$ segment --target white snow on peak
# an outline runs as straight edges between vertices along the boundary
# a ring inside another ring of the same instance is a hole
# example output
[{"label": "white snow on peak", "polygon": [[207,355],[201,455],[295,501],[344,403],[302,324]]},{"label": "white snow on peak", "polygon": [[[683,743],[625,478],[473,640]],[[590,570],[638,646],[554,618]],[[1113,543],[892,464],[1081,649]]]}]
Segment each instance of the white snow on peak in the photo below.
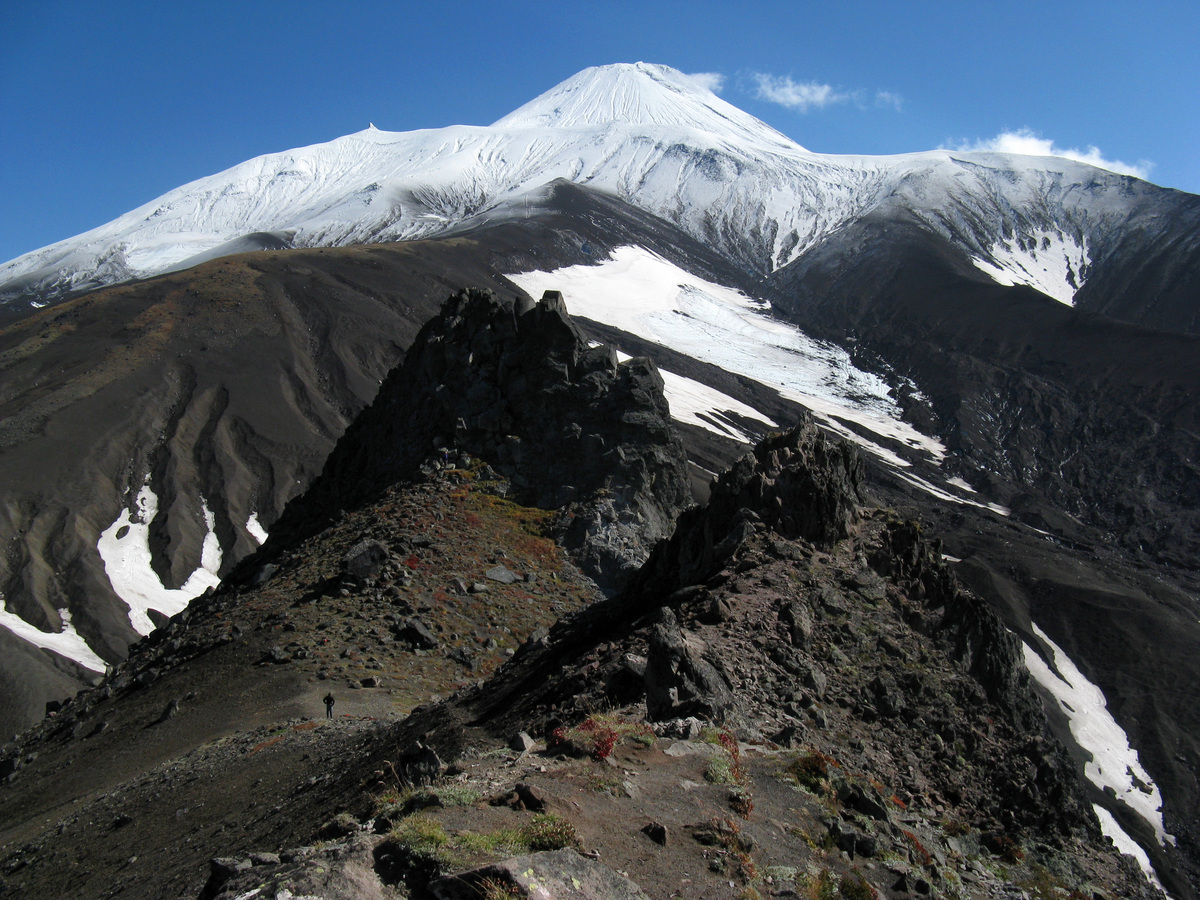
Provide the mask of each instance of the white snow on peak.
[{"label": "white snow on peak", "polygon": [[1129,745],[1128,737],[1109,712],[1103,692],[1083,675],[1067,655],[1035,624],[1032,629],[1051,659],[1050,664],[1027,643],[1023,643],[1023,653],[1026,665],[1036,681],[1050,693],[1068,719],[1071,734],[1080,747],[1093,758],[1085,765],[1085,776],[1102,791],[1110,787],[1118,799],[1151,825],[1160,844],[1174,843],[1175,839],[1165,831],[1161,793],[1139,761],[1138,752]]},{"label": "white snow on peak", "polygon": [[973,256],[973,263],[999,283],[1005,285],[1027,285],[1069,306],[1073,306],[1075,292],[1083,286],[1091,261],[1088,251],[1086,239],[1064,234],[1059,229],[1037,229],[1026,235],[1015,235],[1002,239],[991,245],[986,257]]},{"label": "white snow on peak", "polygon": [[[1067,160],[943,151],[884,157],[817,155],[708,91],[698,80],[668,67],[639,63],[588,68],[488,127],[459,126],[399,133],[368,129],[329,142],[259,157],[176,189],[102,226],[0,265],[0,302],[29,296],[30,291],[80,289],[156,274],[246,247],[238,241],[249,234],[268,233],[282,246],[333,246],[430,237],[499,214],[560,178],[603,191],[673,223],[748,270],[765,274],[794,261],[829,235],[883,206],[899,206],[926,227],[948,237],[984,263],[1013,274],[1005,250],[991,250],[1006,234],[1025,233],[1030,220],[1061,222],[1082,234],[1134,202],[1119,193],[1128,180]],[[1056,286],[1069,269],[1081,276],[1080,265],[1067,246],[1063,262],[1043,263],[1040,240],[1036,260],[1019,259],[1020,269]]]},{"label": "white snow on peak", "polygon": [[201,498],[207,532],[202,545],[200,564],[179,589],[165,588],[152,566],[149,544],[149,527],[157,512],[158,499],[147,482],[138,492],[135,509],[125,509],[111,525],[101,533],[96,546],[114,591],[129,607],[130,623],[139,634],[149,635],[155,627],[147,612],[152,609],[169,617],[183,610],[191,600],[220,583],[218,572],[222,561],[222,552],[215,530],[215,517]]},{"label": "white snow on peak", "polygon": [[549,290],[561,290],[573,315],[585,317],[636,335],[767,386],[811,410],[824,426],[859,444],[895,467],[909,467],[909,462],[842,423],[851,422],[884,439],[900,442],[940,463],[946,449],[935,439],[922,434],[903,420],[884,380],[855,366],[842,348],[812,339],[794,327],[769,316],[766,304],[734,290],[699,278],[641,247],[623,246],[597,265],[578,265],[547,272],[526,272],[506,276],[534,298]]},{"label": "white snow on peak", "polygon": [[40,648],[47,649],[74,661],[83,667],[95,672],[102,673],[106,670],[106,663],[99,655],[95,653],[73,626],[70,611],[66,609],[58,610],[63,625],[59,632],[45,632],[28,623],[18,615],[7,610],[0,603],[0,626],[4,627],[17,636]]},{"label": "white snow on peak", "polygon": [[755,143],[772,143],[790,152],[804,148],[759,120],[725,101],[690,77],[670,67],[639,62],[635,64],[618,64],[585,69],[494,123],[492,128],[505,129],[536,127],[577,128],[584,126],[630,126],[673,127],[741,137]]}]

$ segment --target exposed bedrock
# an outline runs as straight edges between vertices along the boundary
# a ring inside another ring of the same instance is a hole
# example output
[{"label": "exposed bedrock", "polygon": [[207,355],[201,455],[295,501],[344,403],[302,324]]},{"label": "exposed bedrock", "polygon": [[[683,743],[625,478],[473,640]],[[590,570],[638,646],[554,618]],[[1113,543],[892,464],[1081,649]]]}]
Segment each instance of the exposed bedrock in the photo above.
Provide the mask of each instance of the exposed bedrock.
[{"label": "exposed bedrock", "polygon": [[277,531],[281,541],[321,526],[340,510],[418,472],[419,465],[451,448],[484,460],[511,483],[514,498],[529,506],[565,510],[556,528],[560,541],[604,590],[613,591],[644,561],[653,543],[669,534],[677,514],[692,502],[683,445],[671,429],[661,376],[651,362],[636,358],[620,364],[611,347],[591,347],[571,320],[560,295],[551,292],[539,302],[501,300],[491,293],[470,288],[455,294],[420,332],[401,365],[388,375],[374,403],[349,427],[308,497],[288,510]]}]

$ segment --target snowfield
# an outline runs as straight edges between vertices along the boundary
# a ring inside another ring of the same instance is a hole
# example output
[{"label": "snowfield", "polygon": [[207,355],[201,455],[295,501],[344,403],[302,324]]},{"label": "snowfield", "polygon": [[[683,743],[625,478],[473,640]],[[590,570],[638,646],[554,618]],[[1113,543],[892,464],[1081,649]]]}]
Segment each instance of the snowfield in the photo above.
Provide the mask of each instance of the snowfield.
[{"label": "snowfield", "polygon": [[1068,306],[1074,306],[1074,293],[1083,285],[1090,262],[1086,242],[1052,231],[1034,230],[1029,236],[1000,241],[990,247],[987,258],[973,257],[974,264],[1000,284],[1009,285],[1023,284],[1034,288]]},{"label": "snowfield", "polygon": [[[550,290],[561,291],[571,314],[614,327],[759,383],[808,408],[825,428],[857,444],[896,470],[910,469],[912,464],[886,445],[895,442],[938,466],[947,453],[941,442],[920,432],[904,421],[884,379],[856,367],[842,348],[810,338],[795,327],[770,316],[765,302],[695,276],[643,248],[629,246],[616,249],[607,260],[548,272],[532,271],[505,276],[535,298]],[[666,395],[676,419],[745,441],[746,435],[730,435],[731,422],[718,426],[724,412],[732,411],[774,426],[769,417],[721,393],[665,372]],[[955,491],[937,487],[907,471],[901,476],[909,483],[945,500],[987,508],[1006,516],[1005,508],[960,496],[956,491],[971,490],[960,478],[954,482]],[[877,442],[861,434],[861,429],[879,437]]]},{"label": "snowfield", "polygon": [[114,591],[128,605],[131,625],[140,635],[149,635],[155,627],[148,614],[151,609],[169,617],[183,610],[191,600],[220,583],[218,572],[222,561],[222,551],[214,529],[215,517],[204,504],[203,511],[207,532],[203,542],[200,564],[179,589],[165,588],[151,565],[151,552],[149,546],[149,527],[157,512],[158,498],[146,483],[137,494],[135,510],[125,509],[111,525],[101,533],[97,548]]},{"label": "snowfield", "polygon": [[[1136,750],[1130,746],[1127,735],[1109,713],[1104,693],[1083,675],[1069,657],[1034,623],[1033,630],[1051,663],[1027,643],[1022,644],[1026,666],[1037,682],[1050,693],[1068,719],[1071,733],[1076,742],[1092,759],[1085,764],[1085,775],[1098,789],[1111,791],[1117,800],[1131,809],[1151,826],[1160,844],[1175,844],[1175,838],[1166,832],[1163,817],[1161,792],[1141,764]],[[1133,855],[1155,885],[1161,887],[1146,854],[1120,826],[1112,815],[1097,805],[1096,810],[1104,832],[1122,852]]]},{"label": "snowfield", "polygon": [[40,648],[50,650],[77,663],[88,670],[99,673],[106,672],[107,663],[96,654],[77,631],[72,623],[70,611],[66,609],[58,610],[62,623],[61,632],[45,632],[26,622],[19,616],[6,610],[0,604],[0,625],[19,637]]}]

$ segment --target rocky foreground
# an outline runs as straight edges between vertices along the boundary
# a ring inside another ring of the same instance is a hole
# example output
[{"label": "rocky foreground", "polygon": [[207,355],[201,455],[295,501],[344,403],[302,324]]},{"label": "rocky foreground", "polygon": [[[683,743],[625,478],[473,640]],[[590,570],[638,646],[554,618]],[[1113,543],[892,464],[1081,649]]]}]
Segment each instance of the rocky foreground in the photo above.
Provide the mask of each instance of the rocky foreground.
[{"label": "rocky foreground", "polygon": [[[1159,896],[1135,865],[1101,837],[1070,760],[1051,735],[1014,640],[982,602],[959,586],[918,524],[868,503],[855,450],[826,440],[810,420],[769,438],[714,482],[707,505],[682,512],[673,531],[629,574],[661,532],[661,510],[676,514],[687,465],[673,447],[654,367],[588,349],[553,298],[531,309],[506,306],[485,293],[458,295],[422,335],[458,335],[418,345],[336,450],[313,492],[292,507],[269,543],[214,591],[139,644],[98,689],[82,693],[5,749],[0,766],[0,894],[23,897],[486,897],[1138,898]],[[427,376],[444,387],[434,406],[414,386]],[[334,717],[322,718],[325,694],[335,696]],[[620,464],[597,481],[604,460]],[[615,586],[606,598],[592,578]]]}]

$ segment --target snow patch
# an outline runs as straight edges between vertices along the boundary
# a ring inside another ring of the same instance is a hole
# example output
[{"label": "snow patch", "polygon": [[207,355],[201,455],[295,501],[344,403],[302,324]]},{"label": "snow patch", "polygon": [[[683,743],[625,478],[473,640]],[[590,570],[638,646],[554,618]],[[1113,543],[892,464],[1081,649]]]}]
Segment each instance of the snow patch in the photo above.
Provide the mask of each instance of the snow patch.
[{"label": "snow patch", "polygon": [[215,517],[201,498],[207,532],[202,545],[200,565],[179,589],[165,588],[152,566],[149,545],[149,527],[157,513],[158,499],[148,484],[144,484],[136,497],[136,510],[126,509],[99,537],[97,548],[114,591],[129,607],[130,623],[139,634],[148,635],[155,627],[148,614],[150,608],[170,617],[183,610],[191,600],[220,583],[218,572],[222,561],[222,552],[215,530]]},{"label": "snow patch", "polygon": [[975,489],[964,479],[958,476],[950,478],[945,482],[949,485],[969,493],[976,493]]},{"label": "snow patch", "polygon": [[695,276],[643,248],[625,245],[597,265],[578,265],[547,272],[535,271],[506,276],[534,298],[546,290],[561,290],[573,315],[582,316],[625,331],[758,382],[809,408],[822,424],[899,468],[910,463],[842,423],[851,422],[870,432],[927,454],[934,463],[940,463],[946,452],[940,442],[919,432],[903,420],[884,380],[853,365],[847,353],[836,345],[814,340],[794,327],[767,315],[765,302]]},{"label": "snow patch", "polygon": [[1093,810],[1100,824],[1102,832],[1114,845],[1119,852],[1134,858],[1150,883],[1169,897],[1171,896],[1161,882],[1146,853],[1124,830],[1108,810],[1097,804],[1093,804]]},{"label": "snow patch", "polygon": [[1005,506],[991,502],[985,503],[957,496],[937,487],[926,480],[914,474],[906,472],[894,472],[895,476],[904,482],[944,501],[988,510],[1002,516],[1007,517],[1011,515],[1011,510]]},{"label": "snow patch", "polygon": [[1052,667],[1027,643],[1023,643],[1024,662],[1034,678],[1053,696],[1068,719],[1073,739],[1093,758],[1085,766],[1085,776],[1099,789],[1111,788],[1118,799],[1151,825],[1160,844],[1175,843],[1175,838],[1164,830],[1161,793],[1139,761],[1137,751],[1130,747],[1127,735],[1107,710],[1105,697],[1099,688],[1087,680],[1070,659],[1041,629],[1033,625],[1034,632],[1051,657]]},{"label": "snow patch", "polygon": [[1074,295],[1083,285],[1090,262],[1086,239],[1080,240],[1055,230],[1036,230],[1027,235],[1019,235],[996,242],[989,249],[987,258],[973,257],[972,262],[1001,285],[1027,285],[1069,306],[1074,306]]},{"label": "snow patch", "polygon": [[251,514],[246,524],[246,530],[257,543],[260,546],[264,544],[268,537],[268,533],[259,522],[257,512]]},{"label": "snow patch", "polygon": [[6,628],[15,635],[40,648],[50,650],[77,663],[83,667],[95,672],[102,673],[106,670],[106,662],[94,652],[72,624],[70,611],[66,609],[58,610],[62,623],[62,630],[57,633],[47,633],[26,622],[20,616],[6,610],[0,604],[0,625]]},{"label": "snow patch", "polygon": [[[664,369],[658,369],[664,381],[664,394],[669,404],[672,418],[682,423],[698,426],[720,436],[751,444],[755,440],[725,414],[732,412],[739,416],[761,422],[767,430],[781,427],[776,422],[755,409],[705,384]],[[631,358],[629,354],[617,350],[618,359],[623,362]]]}]

